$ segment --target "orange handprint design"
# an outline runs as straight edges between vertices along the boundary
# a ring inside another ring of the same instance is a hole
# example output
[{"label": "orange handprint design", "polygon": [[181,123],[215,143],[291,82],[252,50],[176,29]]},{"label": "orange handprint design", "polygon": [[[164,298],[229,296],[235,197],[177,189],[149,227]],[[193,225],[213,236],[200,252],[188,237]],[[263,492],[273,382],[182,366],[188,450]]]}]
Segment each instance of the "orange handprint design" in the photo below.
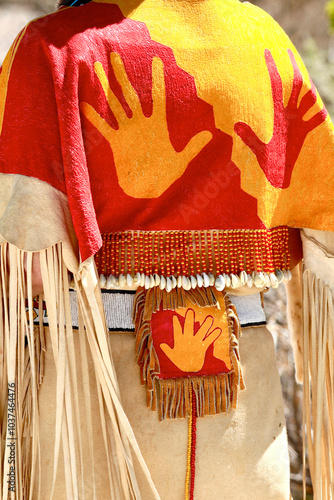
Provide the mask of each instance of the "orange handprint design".
[{"label": "orange handprint design", "polygon": [[168,344],[160,344],[160,348],[177,367],[184,372],[199,372],[203,367],[207,350],[218,338],[222,334],[222,329],[218,327],[210,331],[214,323],[214,318],[211,316],[207,316],[195,334],[195,313],[193,309],[188,309],[185,316],[184,329],[177,316],[173,315],[174,345],[172,349]]},{"label": "orange handprint design", "polygon": [[81,102],[81,110],[90,122],[96,127],[109,143],[113,153],[119,184],[127,195],[136,198],[156,198],[162,195],[185,171],[188,165],[212,139],[212,134],[208,131],[202,131],[192,138],[183,150],[179,152],[175,151],[169,136],[166,112],[166,96],[164,66],[160,58],[154,57],[152,63],[152,87],[153,109],[152,115],[148,117],[144,116],[139,97],[129,81],[121,56],[116,53],[111,53],[110,59],[116,78],[122,89],[124,97],[132,112],[132,117],[128,117],[123,107],[111,89],[105,71],[100,62],[95,62],[94,69],[102,87],[110,108],[116,118],[119,128],[115,129],[108,124],[91,105],[85,102]]},{"label": "orange handprint design", "polygon": [[260,167],[271,185],[276,188],[289,188],[292,172],[305,141],[306,136],[313,130],[326,120],[328,113],[324,107],[310,119],[305,122],[304,117],[317,101],[317,93],[313,82],[311,88],[303,97],[298,105],[299,98],[303,87],[303,77],[292,51],[288,50],[294,73],[292,90],[288,104],[284,108],[282,80],[270,50],[265,50],[265,57],[266,63],[270,77],[274,106],[274,125],[273,136],[268,144],[264,143],[246,123],[240,122],[235,125],[235,131],[243,141],[255,154]]}]

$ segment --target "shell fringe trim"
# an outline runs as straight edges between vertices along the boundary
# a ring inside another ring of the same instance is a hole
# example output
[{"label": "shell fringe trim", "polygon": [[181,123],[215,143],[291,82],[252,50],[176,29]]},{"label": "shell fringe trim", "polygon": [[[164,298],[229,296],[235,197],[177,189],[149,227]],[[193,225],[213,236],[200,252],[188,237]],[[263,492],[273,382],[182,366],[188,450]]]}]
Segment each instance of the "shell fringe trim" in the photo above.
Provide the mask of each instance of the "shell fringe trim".
[{"label": "shell fringe trim", "polygon": [[[109,290],[126,288],[135,286],[147,289],[158,287],[162,290],[169,292],[177,288],[181,288],[187,291],[197,288],[215,287],[217,291],[222,291],[226,288],[236,289],[245,285],[249,287],[255,286],[260,289],[272,287],[276,289],[282,283],[286,283],[292,279],[292,275],[290,270],[281,270],[277,269],[275,272],[270,274],[263,272],[248,274],[244,271],[238,275],[234,274],[224,274],[216,277],[211,274],[204,273],[200,275],[192,276],[172,276],[166,277],[158,274],[148,275],[137,273],[133,278],[130,274],[117,276],[113,275],[106,276],[101,274],[99,278],[100,288]],[[74,282],[70,284],[74,289]]]}]

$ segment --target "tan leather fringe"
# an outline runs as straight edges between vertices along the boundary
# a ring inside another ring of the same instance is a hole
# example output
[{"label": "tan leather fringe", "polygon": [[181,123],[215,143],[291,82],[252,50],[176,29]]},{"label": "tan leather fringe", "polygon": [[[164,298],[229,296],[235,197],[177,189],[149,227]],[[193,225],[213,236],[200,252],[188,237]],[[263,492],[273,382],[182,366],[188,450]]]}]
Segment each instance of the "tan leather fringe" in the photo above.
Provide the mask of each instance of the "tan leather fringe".
[{"label": "tan leather fringe", "polygon": [[306,496],[305,472],[306,456],[306,443],[307,443],[309,463],[314,492],[314,500],[334,500],[334,494],[334,316],[333,293],[329,286],[313,274],[309,269],[303,272],[303,342],[304,364],[303,368],[304,402],[304,500]]},{"label": "tan leather fringe", "polygon": [[247,229],[184,231],[131,231],[102,234],[103,246],[96,256],[96,262],[99,274],[116,276],[128,274],[134,276],[138,273],[148,276],[156,274],[167,277],[172,276],[194,276],[205,273],[217,276],[224,273],[229,274],[238,274],[243,271],[247,273],[257,272],[274,273],[276,269],[285,270],[290,268],[289,237],[288,227],[278,227],[270,229]]},{"label": "tan leather fringe", "polygon": [[[69,500],[85,498],[84,483],[88,484],[96,500],[96,491],[93,420],[100,419],[108,465],[105,473],[109,476],[110,492],[107,497],[116,500],[129,500],[141,498],[134,472],[130,448],[135,454],[151,487],[155,500],[159,498],[141,454],[129,423],[120,403],[119,394],[104,317],[96,270],[93,259],[83,264],[79,273],[75,278],[79,310],[79,326],[80,352],[76,352],[74,348],[68,285],[68,272],[63,260],[61,243],[39,252],[44,292],[39,301],[45,300],[49,319],[49,328],[57,376],[56,417],[53,468],[53,482],[49,498],[41,498],[41,482],[43,478],[43,465],[41,461],[40,448],[38,392],[43,381],[45,342],[43,326],[33,326],[32,267],[32,253],[22,251],[5,242],[0,248],[0,461],[0,500],[48,500],[52,498],[57,475],[59,453],[63,452],[66,495]],[[84,467],[82,440],[83,431],[89,436],[91,464]],[[79,409],[77,372],[84,380],[84,415]],[[90,392],[94,378],[99,401],[99,408],[92,408]],[[89,348],[94,362],[95,373],[88,373],[87,354]],[[28,316],[26,312],[26,296],[28,301]],[[14,492],[8,489],[9,484],[13,485]],[[25,334],[29,345],[25,348]],[[12,477],[12,483],[7,482]]]},{"label": "tan leather fringe", "polygon": [[245,389],[239,357],[239,338],[241,333],[239,320],[235,308],[231,303],[227,295],[224,295],[229,324],[230,344],[230,354],[233,368],[230,373],[212,376],[206,376],[163,380],[158,377],[160,371],[159,362],[153,344],[150,327],[150,321],[152,314],[159,310],[174,310],[178,308],[187,308],[191,303],[203,307],[214,306],[219,307],[215,290],[211,287],[205,288],[199,288],[189,291],[177,288],[168,293],[156,287],[148,290],[138,289],[135,299],[134,312],[134,318],[136,341],[136,351],[137,361],[140,367],[142,385],[146,385],[147,395],[147,406],[154,410],[158,408],[160,420],[182,418],[190,415],[191,401],[191,388],[196,392],[197,416],[211,415],[219,413],[226,413],[237,407],[239,389]]}]

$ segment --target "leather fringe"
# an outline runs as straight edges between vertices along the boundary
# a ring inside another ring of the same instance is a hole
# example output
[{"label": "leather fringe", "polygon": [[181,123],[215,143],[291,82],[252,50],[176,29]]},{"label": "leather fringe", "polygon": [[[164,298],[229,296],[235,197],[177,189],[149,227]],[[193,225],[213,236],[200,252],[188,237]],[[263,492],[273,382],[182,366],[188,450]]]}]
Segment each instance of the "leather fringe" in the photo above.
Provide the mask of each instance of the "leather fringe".
[{"label": "leather fringe", "polygon": [[303,291],[303,376],[304,396],[303,419],[305,432],[304,437],[304,498],[306,498],[306,442],[307,446],[310,470],[314,493],[314,500],[334,500],[334,494],[334,310],[333,293],[330,287],[310,271],[305,270],[302,277]]},{"label": "leather fringe", "polygon": [[158,358],[154,349],[150,326],[151,315],[159,310],[174,310],[178,308],[185,308],[193,304],[203,307],[219,307],[216,292],[211,286],[205,289],[198,288],[188,292],[180,288],[168,293],[157,288],[148,290],[138,289],[135,300],[133,321],[135,325],[136,345],[136,353],[137,361],[140,367],[141,383],[146,386],[147,394],[147,406],[154,410],[158,409],[160,420],[189,417],[191,410],[191,395],[193,390],[196,396],[197,417],[222,413],[227,413],[237,407],[239,390],[245,389],[240,362],[238,340],[241,334],[240,324],[235,308],[226,294],[224,296],[228,319],[232,368],[230,372],[219,375],[160,380],[159,375],[160,370]]},{"label": "leather fringe", "polygon": [[[153,498],[160,500],[119,399],[119,391],[112,359],[108,333],[106,328],[94,259],[86,261],[74,277],[78,300],[80,352],[75,351],[73,335],[69,294],[68,271],[63,260],[62,243],[38,252],[45,295],[40,297],[40,304],[45,300],[49,321],[49,330],[57,378],[55,438],[53,453],[53,479],[48,498],[52,498],[57,476],[59,455],[63,452],[66,495],[69,499],[85,498],[85,483],[89,485],[89,490],[96,499],[94,436],[94,422],[100,421],[108,467],[105,472],[109,478],[110,491],[105,493],[112,499],[140,500],[141,496],[135,475],[131,452],[135,454],[153,492]],[[8,243],[0,245],[0,496],[1,500],[41,500],[41,485],[45,463],[41,463],[40,436],[39,387],[43,384],[45,343],[43,326],[34,326],[33,319],[32,275],[32,253],[21,250]],[[85,388],[83,405],[84,411],[80,410],[78,398],[78,377],[82,377]],[[93,385],[98,394],[98,408],[92,408],[90,391]],[[87,370],[87,348],[94,362],[94,373],[89,374]],[[83,450],[82,440],[83,432],[87,434],[91,449]],[[83,454],[90,458],[90,467],[84,466]],[[26,310],[26,299],[28,303],[28,314]],[[29,343],[25,347],[26,335]]]}]

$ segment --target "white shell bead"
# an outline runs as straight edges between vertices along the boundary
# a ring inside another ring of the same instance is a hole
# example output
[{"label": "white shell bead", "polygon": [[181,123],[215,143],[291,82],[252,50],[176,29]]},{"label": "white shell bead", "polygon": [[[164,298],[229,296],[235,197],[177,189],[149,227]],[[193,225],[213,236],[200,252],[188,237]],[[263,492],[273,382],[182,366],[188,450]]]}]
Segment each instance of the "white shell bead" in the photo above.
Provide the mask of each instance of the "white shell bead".
[{"label": "white shell bead", "polygon": [[257,288],[263,288],[264,284],[265,284],[265,280],[263,274],[264,273],[259,273],[255,276],[254,281],[254,283]]},{"label": "white shell bead", "polygon": [[141,277],[140,285],[143,287],[145,286],[145,277],[146,279],[144,272],[143,274],[142,272]]},{"label": "white shell bead", "polygon": [[172,285],[172,280],[168,277],[167,276],[166,283],[166,291],[169,293],[172,289],[173,288]]},{"label": "white shell bead", "polygon": [[225,285],[227,288],[231,287],[231,278],[229,274],[225,274],[223,275],[225,279]]},{"label": "white shell bead", "polygon": [[149,276],[145,276],[145,289],[149,289],[150,287],[150,278]]},{"label": "white shell bead", "polygon": [[208,276],[209,278],[210,286],[214,286],[215,284],[215,278],[212,273],[209,273]]},{"label": "white shell bead", "polygon": [[234,274],[231,274],[231,286],[234,290],[235,289],[241,286],[241,282],[239,277]]},{"label": "white shell bead", "polygon": [[102,274],[101,273],[99,281],[101,288],[104,288],[106,285],[107,281],[106,277]]},{"label": "white shell bead", "polygon": [[210,286],[210,282],[209,277],[206,273],[202,273],[203,281],[203,285],[204,287],[208,287]]},{"label": "white shell bead", "polygon": [[248,276],[247,285],[250,289],[252,287],[254,283],[253,284],[253,279],[249,274]]},{"label": "white shell bead", "polygon": [[181,279],[181,283],[182,287],[186,290],[188,289],[188,281],[186,277],[187,276],[182,276]]},{"label": "white shell bead", "polygon": [[116,279],[115,276],[111,275],[108,276],[110,277],[108,277],[106,285],[107,289],[110,289],[114,287],[116,283]]},{"label": "white shell bead", "polygon": [[181,288],[182,286],[182,276],[178,276],[177,280],[177,284],[178,288]]},{"label": "white shell bead", "polygon": [[276,269],[275,272],[275,274],[277,278],[279,284],[281,284],[282,283],[284,279],[284,275],[282,271],[278,269]]},{"label": "white shell bead", "polygon": [[175,277],[173,276],[169,277],[171,278],[172,286],[173,289],[177,287],[178,285],[178,283]]},{"label": "white shell bead", "polygon": [[124,275],[122,273],[119,277],[119,284],[121,287],[125,287],[124,286],[126,283],[126,279]]},{"label": "white shell bead", "polygon": [[246,272],[244,271],[243,270],[240,274],[240,280],[242,285],[245,285],[247,283],[248,277]]},{"label": "white shell bead", "polygon": [[153,275],[150,275],[150,288],[156,287],[155,286],[155,280]]},{"label": "white shell bead", "polygon": [[166,280],[164,276],[161,276],[160,281],[159,288],[162,290],[166,288]]},{"label": "white shell bead", "polygon": [[141,282],[141,277],[140,273],[137,272],[134,277],[134,282],[133,280],[134,285],[139,285]]},{"label": "white shell bead", "polygon": [[201,275],[197,274],[196,279],[197,277],[197,281],[198,287],[202,287],[204,283],[203,277]]},{"label": "white shell bead", "polygon": [[269,276],[270,279],[270,283],[273,288],[277,288],[279,284],[278,281],[278,280],[275,274],[273,273],[272,272]]},{"label": "white shell bead", "polygon": [[132,276],[128,273],[126,279],[127,285],[131,287],[133,284],[133,280]]},{"label": "white shell bead", "polygon": [[160,277],[158,274],[154,274],[155,285],[158,286],[160,285],[161,278]]},{"label": "white shell bead", "polygon": [[216,279],[215,282],[215,286],[218,291],[220,291],[224,290],[225,286],[225,279],[223,275],[219,275]]},{"label": "white shell bead", "polygon": [[193,276],[190,277],[191,283],[191,288],[195,289],[197,286],[197,281],[195,277]]},{"label": "white shell bead", "polygon": [[267,273],[263,273],[265,282],[265,286],[268,287],[270,287],[270,283],[271,284],[269,275]]}]

